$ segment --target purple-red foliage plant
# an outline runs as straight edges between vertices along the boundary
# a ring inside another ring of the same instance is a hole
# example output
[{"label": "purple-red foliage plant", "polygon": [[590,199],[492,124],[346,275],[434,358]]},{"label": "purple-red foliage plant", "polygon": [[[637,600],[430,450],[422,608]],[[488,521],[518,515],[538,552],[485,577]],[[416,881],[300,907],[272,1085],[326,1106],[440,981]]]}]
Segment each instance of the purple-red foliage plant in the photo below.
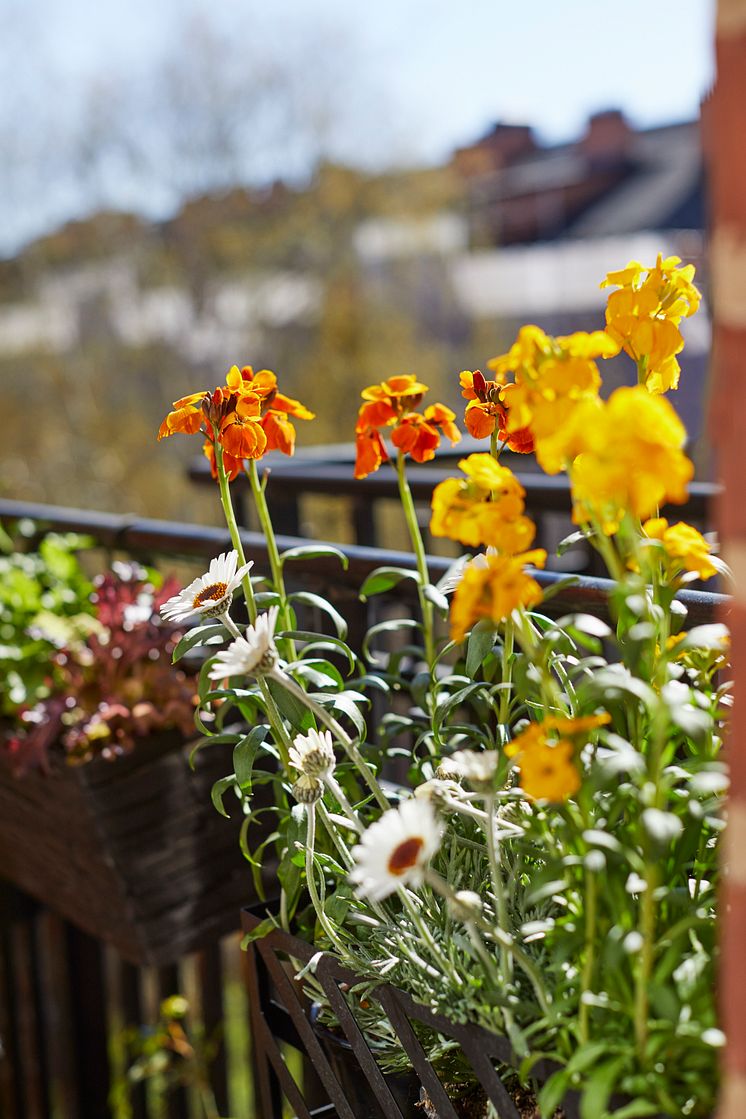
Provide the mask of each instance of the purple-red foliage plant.
[{"label": "purple-red foliage plant", "polygon": [[183,632],[162,621],[158,608],[178,589],[177,581],[169,577],[157,590],[142,567],[117,563],[110,572],[95,578],[92,596],[97,624],[85,641],[59,649],[53,657],[54,692],[35,706],[20,713],[20,728],[14,728],[1,747],[15,769],[22,772],[38,768],[48,771],[53,753],[58,753],[70,764],[80,764],[98,756],[111,760],[135,748],[137,739],[163,729],[175,728],[188,735],[193,729],[196,688],[194,678],[172,665],[172,653]]}]

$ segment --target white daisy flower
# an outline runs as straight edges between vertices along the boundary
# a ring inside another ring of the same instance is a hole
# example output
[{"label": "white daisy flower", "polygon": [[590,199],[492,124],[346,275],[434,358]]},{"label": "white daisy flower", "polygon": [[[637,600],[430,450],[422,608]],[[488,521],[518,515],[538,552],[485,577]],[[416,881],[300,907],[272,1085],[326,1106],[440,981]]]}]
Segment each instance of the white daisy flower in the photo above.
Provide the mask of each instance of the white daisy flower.
[{"label": "white daisy flower", "polygon": [[429,802],[410,798],[397,807],[386,812],[364,832],[360,843],[351,850],[356,863],[348,878],[357,887],[356,894],[376,901],[385,898],[403,884],[418,886],[423,882],[425,866],[439,846],[442,829]]},{"label": "white daisy flower", "polygon": [[473,788],[483,792],[491,789],[499,762],[499,755],[497,751],[484,751],[462,750],[453,753],[448,761],[456,768],[457,772]]},{"label": "white daisy flower", "polygon": [[238,555],[236,550],[221,554],[212,560],[207,573],[197,578],[178,594],[165,602],[160,609],[162,616],[169,621],[181,621],[196,613],[204,617],[218,617],[228,612],[232,602],[233,592],[253,565],[252,561],[242,566],[237,571]]},{"label": "white daisy flower", "polygon": [[279,607],[275,605],[270,608],[267,613],[260,615],[254,624],[247,626],[244,636],[235,639],[226,649],[219,652],[209,674],[210,680],[221,680],[228,676],[243,675],[265,676],[270,675],[280,675],[277,668],[278,654],[274,639],[274,633]]},{"label": "white daisy flower", "polygon": [[292,765],[302,774],[308,777],[324,780],[333,773],[336,759],[334,753],[332,737],[328,730],[320,732],[312,727],[306,735],[297,735],[289,752],[289,758]]}]

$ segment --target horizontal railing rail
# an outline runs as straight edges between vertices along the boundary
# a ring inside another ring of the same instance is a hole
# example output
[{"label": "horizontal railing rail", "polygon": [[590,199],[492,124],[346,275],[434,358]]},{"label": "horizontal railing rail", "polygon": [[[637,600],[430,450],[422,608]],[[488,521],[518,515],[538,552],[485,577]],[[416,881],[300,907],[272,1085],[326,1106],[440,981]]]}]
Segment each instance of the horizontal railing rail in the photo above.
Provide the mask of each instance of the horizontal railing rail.
[{"label": "horizontal railing rail", "polygon": [[[333,500],[336,511],[334,521],[340,539],[350,539],[362,546],[379,546],[385,536],[385,518],[390,515],[390,503],[397,498],[397,474],[389,463],[362,480],[354,477],[355,452],[352,443],[307,448],[291,458],[275,453],[265,456],[262,466],[272,474],[267,494],[276,531],[301,536],[310,509],[311,520],[316,519],[308,499]],[[571,531],[571,494],[566,475],[549,476],[540,471],[532,457],[505,452],[502,461],[511,467],[526,493],[526,510],[536,523],[536,546],[545,547],[550,556],[549,567],[562,567],[562,562],[551,559],[560,540]],[[412,463],[408,473],[409,485],[420,512],[421,527],[427,548],[434,546],[428,537],[429,507],[434,487],[457,472],[457,461],[470,453],[484,449],[483,443],[467,437],[455,449],[441,448],[432,462],[422,465]],[[691,483],[686,505],[664,508],[661,514],[675,521],[684,518],[703,532],[712,528],[712,509],[721,489],[716,483],[703,481]],[[574,547],[571,562],[574,570],[590,575],[604,575],[603,565],[597,554],[584,542]],[[233,486],[239,523],[251,524],[249,496],[245,478],[239,477]],[[188,474],[195,484],[214,486],[206,459],[194,459]]]},{"label": "horizontal railing rail", "polygon": [[[45,529],[62,532],[71,531],[90,534],[105,548],[126,551],[136,556],[159,554],[207,559],[232,546],[227,529],[123,515],[0,499],[0,521],[31,519]],[[412,554],[356,545],[339,545],[348,560],[344,570],[334,556],[318,556],[295,565],[295,571],[349,590],[357,590],[372,571],[383,565],[413,569],[416,563]],[[608,614],[608,597],[613,584],[609,579],[581,576],[571,583],[566,574],[550,571],[538,571],[533,574],[542,587],[556,590],[546,607],[553,615],[580,610],[606,618]],[[729,601],[727,595],[703,591],[682,590],[677,597],[687,607],[689,624],[710,622]],[[266,541],[260,533],[242,530],[241,537],[248,557],[254,560],[258,570],[267,570],[269,565]],[[450,570],[453,560],[432,555],[428,561],[432,580],[436,582]],[[277,541],[281,550],[309,543],[301,537],[280,536]],[[396,597],[411,598],[413,592],[404,585],[392,592]]]}]

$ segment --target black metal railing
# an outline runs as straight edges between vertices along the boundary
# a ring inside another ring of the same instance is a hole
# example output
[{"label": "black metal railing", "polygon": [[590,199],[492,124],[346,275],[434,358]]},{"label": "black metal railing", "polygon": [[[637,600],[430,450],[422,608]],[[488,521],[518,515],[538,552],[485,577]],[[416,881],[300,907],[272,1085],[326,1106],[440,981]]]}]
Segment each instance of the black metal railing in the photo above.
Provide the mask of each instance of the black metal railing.
[{"label": "black metal railing", "polygon": [[[290,458],[275,453],[265,457],[264,465],[272,473],[268,494],[276,531],[289,535],[301,535],[309,497],[333,498],[339,509],[339,537],[361,546],[375,547],[381,545],[386,504],[397,498],[397,476],[393,466],[386,464],[365,479],[355,479],[353,472],[355,453],[353,444],[341,444],[330,447],[307,448]],[[537,524],[536,547],[545,547],[550,554],[550,564],[566,571],[567,565],[551,559],[558,542],[572,530],[570,490],[567,475],[548,476],[540,471],[532,457],[505,452],[503,457],[525,489],[527,511]],[[421,525],[428,548],[435,543],[428,535],[429,507],[434,486],[457,473],[457,463],[464,456],[484,449],[484,443],[466,436],[456,449],[441,448],[432,462],[425,465],[409,464],[409,483],[414,498],[422,510]],[[692,482],[686,506],[666,507],[661,514],[677,519],[685,518],[702,531],[712,530],[712,510],[721,487],[711,482]],[[599,576],[603,570],[600,558],[586,544],[574,546],[570,562],[575,572]],[[194,460],[188,474],[197,485],[214,486],[206,459]],[[240,478],[233,485],[242,524],[250,524],[245,480]]]}]

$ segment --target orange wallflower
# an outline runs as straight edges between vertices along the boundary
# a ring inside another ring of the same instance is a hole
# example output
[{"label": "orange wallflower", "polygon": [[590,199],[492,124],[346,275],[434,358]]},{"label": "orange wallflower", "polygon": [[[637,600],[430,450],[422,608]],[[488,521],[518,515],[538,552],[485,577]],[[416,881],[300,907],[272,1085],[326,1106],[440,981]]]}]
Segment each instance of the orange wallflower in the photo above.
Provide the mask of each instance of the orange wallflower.
[{"label": "orange wallflower", "polygon": [[432,496],[432,514],[430,530],[434,536],[445,536],[470,546],[488,545],[504,553],[524,552],[532,543],[535,533],[533,522],[524,515],[524,489],[509,469],[499,464],[487,453],[476,453],[458,463],[466,478],[448,478],[436,486]]},{"label": "orange wallflower", "polygon": [[361,392],[362,400],[385,402],[404,410],[415,409],[428,389],[428,386],[418,381],[414,375],[410,374],[393,376],[377,385],[370,386]]},{"label": "orange wallflower", "polygon": [[642,527],[644,533],[647,537],[661,542],[666,560],[672,576],[680,575],[682,571],[693,572],[702,580],[706,580],[718,573],[717,567],[712,560],[712,550],[706,539],[692,526],[683,521],[671,526],[665,518],[654,518],[645,522]]},{"label": "orange wallflower", "polygon": [[261,457],[267,446],[267,437],[262,427],[261,418],[261,402],[258,396],[252,394],[239,397],[233,409],[221,422],[217,439],[227,453],[237,459],[255,459]]},{"label": "orange wallflower", "polygon": [[370,386],[361,393],[364,403],[360,406],[356,428],[356,449],[355,478],[363,478],[377,470],[389,457],[381,435],[381,428],[392,427],[392,442],[401,451],[421,463],[432,459],[443,435],[454,444],[460,439],[460,433],[454,422],[455,414],[441,403],[428,406],[423,413],[415,411],[428,387],[409,374],[395,376],[377,385]]},{"label": "orange wallflower", "polygon": [[462,395],[468,402],[464,418],[467,429],[472,436],[478,439],[490,437],[497,428],[497,439],[516,453],[531,453],[535,447],[531,429],[523,428],[513,431],[509,430],[508,414],[510,405],[510,391],[516,386],[510,385],[500,386],[496,381],[486,380],[480,370],[471,371],[465,370],[460,373],[460,381],[462,388]]},{"label": "orange wallflower", "polygon": [[575,794],[580,789],[581,779],[573,758],[579,745],[571,740],[582,737],[587,740],[589,732],[609,723],[611,717],[605,712],[600,714],[575,718],[548,718],[539,723],[529,723],[519,735],[505,746],[505,754],[510,758],[515,758],[520,770],[520,785],[531,799],[559,802]]},{"label": "orange wallflower", "polygon": [[440,443],[441,436],[438,427],[453,444],[459,441],[460,433],[454,422],[455,414],[441,403],[427,407],[424,414],[413,412],[403,415],[391,434],[392,442],[398,449],[410,454],[415,461],[421,463],[433,459],[436,450]]},{"label": "orange wallflower", "polygon": [[173,409],[162,422],[158,434],[159,440],[177,433],[195,434],[201,431],[208,435],[203,450],[210,464],[213,477],[217,477],[217,467],[212,433],[217,429],[217,438],[223,448],[223,462],[230,481],[241,471],[243,460],[260,458],[267,450],[278,450],[287,455],[293,455],[296,430],[288,417],[311,419],[315,416],[298,401],[278,392],[276,375],[271,370],[261,370],[255,373],[250,365],[241,369],[234,365],[227,373],[225,384],[210,391],[199,391],[174,402]]},{"label": "orange wallflower", "polygon": [[287,417],[292,416],[298,419],[311,420],[316,416],[297,400],[284,395],[277,389],[277,376],[270,370],[264,369],[254,372],[250,365],[239,370],[234,366],[230,373],[238,372],[241,378],[243,388],[255,393],[261,399],[261,424],[266,437],[266,451],[277,450],[287,455],[293,455],[296,435],[295,427]]}]

